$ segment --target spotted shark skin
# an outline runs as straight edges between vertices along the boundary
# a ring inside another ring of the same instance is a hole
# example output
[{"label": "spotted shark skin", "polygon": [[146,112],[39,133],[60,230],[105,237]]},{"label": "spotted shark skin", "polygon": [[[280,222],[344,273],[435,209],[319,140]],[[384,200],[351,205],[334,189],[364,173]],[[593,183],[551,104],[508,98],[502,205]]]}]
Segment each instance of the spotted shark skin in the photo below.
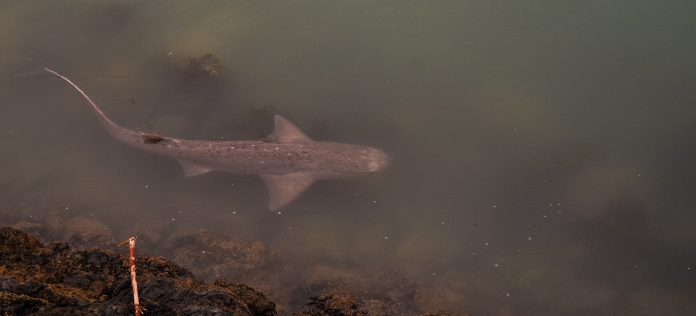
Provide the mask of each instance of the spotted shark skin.
[{"label": "spotted shark skin", "polygon": [[275,210],[284,207],[294,201],[316,180],[341,178],[378,172],[388,167],[390,163],[389,155],[378,149],[359,145],[331,142],[313,141],[291,122],[279,115],[274,116],[275,124],[273,133],[263,141],[222,141],[190,140],[164,136],[146,132],[131,130],[120,126],[110,120],[91,98],[70,79],[48,68],[43,69],[70,84],[87,102],[105,129],[112,137],[121,142],[144,151],[175,159],[179,162],[186,176],[195,176],[214,171],[219,171],[240,174],[255,174],[260,176],[266,184],[269,192],[269,210]]}]

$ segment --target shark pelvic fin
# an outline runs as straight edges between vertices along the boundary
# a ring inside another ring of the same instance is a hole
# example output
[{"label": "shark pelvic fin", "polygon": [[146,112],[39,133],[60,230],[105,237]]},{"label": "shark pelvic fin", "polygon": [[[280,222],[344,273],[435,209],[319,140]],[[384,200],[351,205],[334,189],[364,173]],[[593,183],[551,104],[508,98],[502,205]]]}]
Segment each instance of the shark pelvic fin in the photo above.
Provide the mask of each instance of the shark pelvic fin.
[{"label": "shark pelvic fin", "polygon": [[178,161],[182,168],[185,176],[190,177],[199,175],[207,173],[207,172],[211,171],[211,169],[204,167],[201,166],[191,162],[183,160],[178,160]]},{"label": "shark pelvic fin", "polygon": [[275,125],[274,130],[271,136],[271,140],[275,142],[282,143],[293,143],[312,142],[312,140],[306,135],[295,125],[283,117],[275,114]]},{"label": "shark pelvic fin", "polygon": [[304,173],[288,173],[290,174],[276,175],[261,175],[261,177],[267,185],[270,197],[269,204],[269,210],[275,210],[285,206],[293,201],[313,183],[314,179],[310,174]]}]

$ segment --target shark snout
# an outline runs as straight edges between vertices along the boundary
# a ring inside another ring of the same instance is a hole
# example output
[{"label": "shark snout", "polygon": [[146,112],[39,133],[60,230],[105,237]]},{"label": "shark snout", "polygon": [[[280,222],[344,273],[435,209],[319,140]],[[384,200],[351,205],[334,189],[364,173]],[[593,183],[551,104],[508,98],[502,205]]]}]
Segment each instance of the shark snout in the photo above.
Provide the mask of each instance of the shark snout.
[{"label": "shark snout", "polygon": [[387,168],[390,164],[391,160],[387,154],[381,150],[374,148],[370,148],[368,155],[369,159],[369,163],[368,165],[369,171],[373,173],[382,171]]}]

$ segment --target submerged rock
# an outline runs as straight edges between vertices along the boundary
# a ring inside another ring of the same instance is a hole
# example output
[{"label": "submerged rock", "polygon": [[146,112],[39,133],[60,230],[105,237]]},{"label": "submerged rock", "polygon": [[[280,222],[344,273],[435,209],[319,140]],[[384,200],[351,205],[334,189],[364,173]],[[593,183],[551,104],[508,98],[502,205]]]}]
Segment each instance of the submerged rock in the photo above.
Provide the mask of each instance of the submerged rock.
[{"label": "submerged rock", "polygon": [[112,231],[104,224],[98,220],[84,217],[67,217],[52,212],[45,221],[41,222],[20,221],[11,225],[11,227],[21,230],[39,238],[44,241],[63,241],[79,249],[86,249],[96,247],[108,248],[115,243]]},{"label": "submerged rock", "polygon": [[306,304],[308,307],[301,312],[296,314],[296,316],[322,316],[335,315],[358,316],[366,316],[369,314],[364,310],[360,309],[356,300],[350,296],[342,295],[322,295],[322,296],[310,298]]},{"label": "submerged rock", "polygon": [[198,58],[188,58],[188,63],[185,69],[193,75],[203,74],[214,77],[220,76],[222,72],[222,66],[220,60],[211,54],[209,53],[205,54]]},{"label": "submerged rock", "polygon": [[[141,305],[147,309],[146,315],[272,315],[279,313],[293,315],[410,315],[450,308],[453,302],[464,300],[459,290],[442,285],[411,281],[393,271],[354,265],[349,262],[300,266],[289,264],[275,251],[261,241],[235,239],[225,235],[206,231],[160,238],[155,247],[146,234],[139,241],[137,264],[138,282]],[[0,228],[0,315],[43,313],[79,315],[123,315],[133,313],[132,292],[125,248],[117,248],[110,230],[96,220],[78,217],[71,218],[51,216],[47,223],[22,221],[14,223],[13,228]],[[39,235],[44,242],[70,240],[71,247],[62,241],[46,245],[17,228]],[[170,258],[147,256],[139,255],[152,253]],[[449,315],[468,315],[463,312]],[[448,315],[443,313],[426,315]]]},{"label": "submerged rock", "polygon": [[[335,295],[324,295],[310,298],[306,303],[307,307],[300,312],[294,314],[294,316],[359,316],[382,315],[403,315],[403,313],[396,310],[384,309],[375,309],[373,300],[365,300],[356,298],[348,295],[338,294]],[[436,313],[430,313],[422,314],[419,316],[450,316],[445,312],[440,312]],[[463,316],[471,316],[468,314],[460,314]]]},{"label": "submerged rock", "polygon": [[[33,313],[83,315],[119,315],[130,314],[133,310],[132,293],[126,256],[96,249],[81,251],[74,250],[65,243],[43,245],[36,239],[19,230],[6,227],[0,229],[0,311],[4,314],[28,314]],[[137,268],[140,303],[150,315],[276,315],[275,304],[253,288],[223,280],[210,284],[196,280],[190,272],[161,257],[137,257]]]},{"label": "submerged rock", "polygon": [[183,74],[189,77],[196,78],[208,77],[213,78],[217,78],[222,74],[223,68],[220,60],[212,54],[208,53],[196,58],[179,56],[170,51],[169,55],[170,63]]},{"label": "submerged rock", "polygon": [[206,280],[213,280],[221,277],[239,280],[256,280],[265,275],[282,270],[282,263],[277,253],[261,241],[253,240],[241,240],[233,239],[223,235],[204,230],[194,234],[174,236],[167,243],[170,250],[165,254],[175,262],[190,269],[199,277]]}]

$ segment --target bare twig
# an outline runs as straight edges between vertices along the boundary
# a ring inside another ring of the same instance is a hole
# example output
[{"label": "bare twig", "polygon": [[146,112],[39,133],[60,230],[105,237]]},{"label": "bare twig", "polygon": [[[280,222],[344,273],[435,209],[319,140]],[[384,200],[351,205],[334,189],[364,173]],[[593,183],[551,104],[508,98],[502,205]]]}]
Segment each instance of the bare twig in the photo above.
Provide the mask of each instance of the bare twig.
[{"label": "bare twig", "polygon": [[128,240],[120,244],[119,246],[128,243],[129,247],[129,260],[131,280],[133,292],[134,305],[135,309],[135,316],[140,316],[142,311],[139,302],[138,292],[137,285],[136,277],[135,254],[135,242],[136,238],[131,236]]}]

